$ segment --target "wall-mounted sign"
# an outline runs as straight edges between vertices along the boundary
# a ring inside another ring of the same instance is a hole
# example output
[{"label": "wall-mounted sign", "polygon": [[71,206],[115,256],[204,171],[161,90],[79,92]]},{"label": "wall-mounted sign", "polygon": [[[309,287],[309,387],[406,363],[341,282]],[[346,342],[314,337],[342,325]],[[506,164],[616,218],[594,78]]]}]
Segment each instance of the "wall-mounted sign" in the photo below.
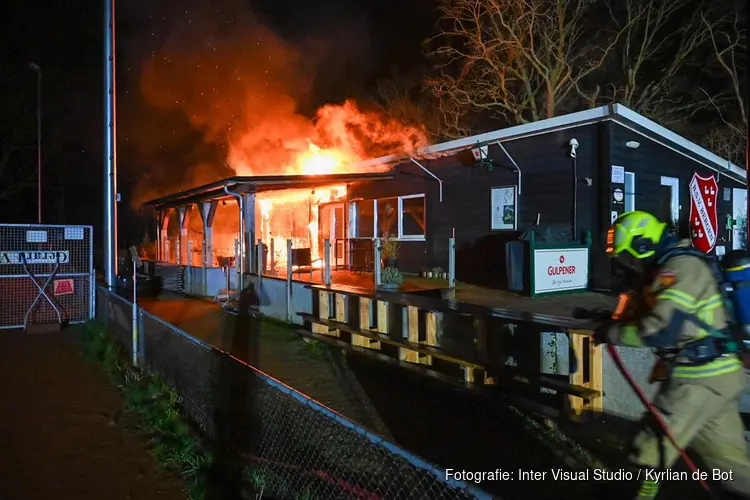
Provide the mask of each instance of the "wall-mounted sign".
[{"label": "wall-mounted sign", "polygon": [[516,186],[506,186],[504,187],[495,187],[491,188],[491,230],[512,230],[516,229],[517,219],[517,207]]},{"label": "wall-mounted sign", "polygon": [[616,204],[623,204],[624,198],[624,193],[622,189],[618,188],[616,188],[613,192],[613,199]]},{"label": "wall-mounted sign", "polygon": [[713,176],[703,177],[694,172],[689,188],[691,198],[690,221],[691,238],[695,247],[706,253],[712,251],[716,244],[718,230],[717,201],[719,188],[716,180]]},{"label": "wall-mounted sign", "polygon": [[611,211],[611,221],[613,224],[618,217],[619,217],[619,213],[616,211]]},{"label": "wall-mounted sign", "polygon": [[625,184],[625,168],[621,166],[611,165],[611,183],[616,184]]},{"label": "wall-mounted sign", "polygon": [[589,252],[588,248],[572,248],[568,249],[534,249],[533,255],[534,261],[534,294],[550,293],[584,289],[588,287]]},{"label": "wall-mounted sign", "polygon": [[19,265],[23,263],[22,254],[28,265],[39,264],[67,264],[70,260],[69,251],[0,251],[0,264]]}]

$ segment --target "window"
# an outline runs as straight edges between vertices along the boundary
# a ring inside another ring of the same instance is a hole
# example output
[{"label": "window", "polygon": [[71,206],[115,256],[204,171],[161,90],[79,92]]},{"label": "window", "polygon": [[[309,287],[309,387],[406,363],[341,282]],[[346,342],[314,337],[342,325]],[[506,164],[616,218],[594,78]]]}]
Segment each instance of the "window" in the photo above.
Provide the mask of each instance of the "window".
[{"label": "window", "polygon": [[625,172],[625,188],[624,211],[626,212],[635,211],[635,174],[631,172]]},{"label": "window", "polygon": [[352,236],[359,238],[367,238],[391,236],[407,240],[424,240],[425,236],[426,219],[425,212],[425,194],[419,194],[373,200],[357,201],[353,210],[355,214],[356,233]]},{"label": "window", "polygon": [[399,233],[401,238],[425,238],[425,200],[424,195],[414,195],[412,196],[405,196],[400,198],[400,229]]},{"label": "window", "polygon": [[395,198],[389,198],[376,200],[377,212],[377,237],[394,236],[399,236],[398,226],[399,204],[399,199],[394,197]]},{"label": "window", "polygon": [[374,211],[374,200],[364,200],[356,202],[356,237],[369,238],[375,237],[373,232],[375,222]]}]

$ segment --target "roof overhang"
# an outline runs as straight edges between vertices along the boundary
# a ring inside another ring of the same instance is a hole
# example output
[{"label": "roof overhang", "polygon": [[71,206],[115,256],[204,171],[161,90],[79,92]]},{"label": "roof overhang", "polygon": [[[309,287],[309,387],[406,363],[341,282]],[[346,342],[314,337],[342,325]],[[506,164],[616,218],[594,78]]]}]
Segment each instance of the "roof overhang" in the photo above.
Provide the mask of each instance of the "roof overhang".
[{"label": "roof overhang", "polygon": [[412,154],[400,154],[381,157],[362,163],[362,165],[379,165],[394,164],[406,161],[410,158],[427,159],[451,155],[461,151],[486,145],[509,142],[515,140],[535,136],[606,121],[612,121],[625,127],[714,171],[744,183],[746,179],[745,169],[739,167],[649,119],[619,104],[614,104],[520,125],[428,146],[419,149]]},{"label": "roof overhang", "polygon": [[144,202],[143,206],[153,206],[157,208],[168,208],[187,205],[206,201],[221,200],[229,197],[224,189],[239,194],[289,189],[312,188],[323,186],[368,181],[391,179],[395,177],[395,173],[386,172],[382,173],[346,174],[314,175],[291,175],[239,177],[226,178],[219,181]]}]

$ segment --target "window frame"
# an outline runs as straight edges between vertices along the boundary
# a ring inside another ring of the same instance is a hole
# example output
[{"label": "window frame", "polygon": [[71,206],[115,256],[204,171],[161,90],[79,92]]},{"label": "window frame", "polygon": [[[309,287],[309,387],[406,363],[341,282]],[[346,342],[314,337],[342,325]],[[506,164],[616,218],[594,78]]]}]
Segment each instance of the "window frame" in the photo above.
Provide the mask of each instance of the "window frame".
[{"label": "window frame", "polygon": [[[359,199],[350,201],[350,206],[354,206],[351,212],[350,221],[350,234],[353,239],[370,239],[381,238],[378,234],[378,201],[396,198],[398,215],[397,220],[397,235],[396,239],[399,241],[426,241],[426,234],[427,230],[426,223],[426,197],[425,193],[419,193],[410,195],[394,196],[385,196],[381,198]],[[418,198],[422,198],[424,207],[425,227],[424,235],[403,235],[403,200]],[[373,236],[359,236],[358,232],[359,226],[359,208],[362,203],[369,203],[373,204]]]},{"label": "window frame", "polygon": [[[426,237],[426,197],[424,193],[420,194],[417,194],[401,196],[398,197],[398,239],[402,241],[425,241]],[[403,205],[403,201],[407,199],[417,199],[422,198],[424,225],[424,230],[422,235],[403,235],[403,220],[404,214]]]}]

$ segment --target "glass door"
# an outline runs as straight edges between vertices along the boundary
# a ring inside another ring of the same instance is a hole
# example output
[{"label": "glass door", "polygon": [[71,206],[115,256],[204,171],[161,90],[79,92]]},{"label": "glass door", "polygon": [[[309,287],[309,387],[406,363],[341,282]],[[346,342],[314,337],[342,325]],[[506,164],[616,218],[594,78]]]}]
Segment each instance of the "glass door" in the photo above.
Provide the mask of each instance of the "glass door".
[{"label": "glass door", "polygon": [[345,207],[344,203],[332,203],[319,206],[319,249],[321,258],[324,258],[325,252],[325,240],[329,239],[331,246],[331,265],[333,269],[346,265],[346,244]]}]

